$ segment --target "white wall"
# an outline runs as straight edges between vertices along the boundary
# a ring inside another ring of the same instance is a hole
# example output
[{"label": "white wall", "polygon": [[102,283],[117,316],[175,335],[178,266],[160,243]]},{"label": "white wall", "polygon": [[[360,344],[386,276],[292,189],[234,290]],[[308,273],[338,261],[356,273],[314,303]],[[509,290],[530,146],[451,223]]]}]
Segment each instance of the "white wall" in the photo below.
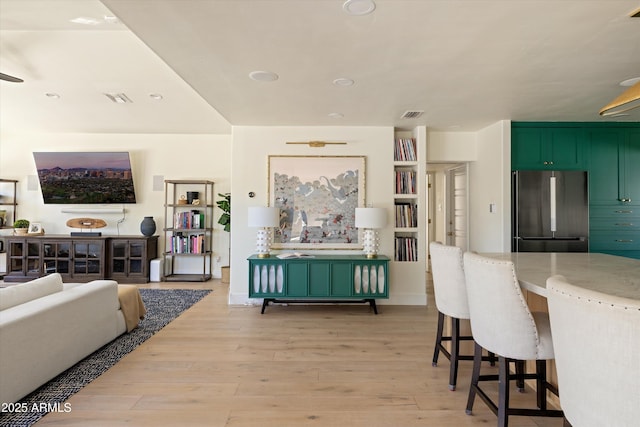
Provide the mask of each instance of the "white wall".
[{"label": "white wall", "polygon": [[[80,216],[98,217],[107,221],[107,227],[99,230],[105,235],[118,235],[117,221],[122,218],[122,214],[73,214],[61,213],[62,205],[44,205],[39,186],[29,189],[29,182],[37,184],[37,174],[32,153],[36,151],[128,151],[131,157],[137,203],[125,205],[125,220],[119,225],[119,234],[124,235],[140,235],[140,223],[144,216],[153,216],[157,224],[156,234],[161,236],[160,245],[164,247],[162,232],[164,217],[164,188],[154,192],[153,183],[154,176],[160,176],[164,179],[207,179],[215,182],[214,194],[230,192],[231,160],[231,135],[141,134],[116,134],[12,133],[4,131],[0,135],[0,178],[18,179],[18,217],[41,223],[47,234],[68,234],[72,230],[65,225],[68,219]],[[214,276],[220,277],[219,266],[228,264],[228,235],[216,223],[221,212],[216,208],[214,213],[216,228],[214,235]],[[114,207],[114,205],[101,205],[101,207]],[[11,230],[3,230],[5,234]]]},{"label": "white wall", "polygon": [[[510,158],[511,154],[510,145],[511,138],[509,121],[501,121],[482,130],[477,133],[477,161],[470,163],[469,178],[470,212],[470,250],[481,252],[510,252],[510,185]],[[496,210],[493,214],[489,212],[489,204],[496,204]]]},{"label": "white wall", "polygon": [[427,162],[446,163],[468,162],[477,160],[477,133],[473,132],[452,132],[430,131],[428,133],[427,158]]},{"label": "white wall", "polygon": [[[265,206],[269,205],[267,167],[269,155],[339,156],[344,155],[359,155],[366,156],[366,184],[365,195],[366,203],[374,206],[387,208],[390,222],[393,208],[393,151],[394,131],[393,127],[233,127],[233,153],[232,210],[234,223],[232,229],[232,257],[231,280],[229,300],[231,304],[246,304],[257,303],[248,299],[248,263],[245,259],[255,252],[255,242],[256,230],[247,227],[247,207],[252,206]],[[407,280],[402,283],[392,283],[390,287],[391,296],[388,303],[393,303],[394,296],[412,294],[424,295],[424,277],[417,281]],[[380,231],[380,253],[391,255],[393,251],[393,233],[391,227]],[[337,145],[320,148],[311,148],[306,145],[287,145],[286,141],[309,141],[311,140],[346,141],[348,145]],[[255,199],[248,196],[250,191],[255,192]],[[423,296],[412,300],[425,300]]]},{"label": "white wall", "polygon": [[[231,191],[233,217],[230,304],[248,304],[248,278],[246,258],[254,252],[255,230],[246,227],[248,206],[267,205],[267,155],[363,155],[367,157],[366,202],[389,210],[390,221],[393,207],[393,151],[394,129],[390,127],[235,127],[232,135],[103,134],[37,134],[0,132],[0,177],[19,180],[18,197],[19,216],[42,223],[48,234],[68,234],[70,230],[65,224],[68,219],[77,215],[60,213],[61,205],[44,205],[40,190],[28,190],[28,181],[36,176],[32,151],[130,151],[138,203],[126,206],[126,218],[120,228],[120,234],[140,235],[139,224],[144,216],[154,216],[160,235],[164,213],[164,191],[153,191],[153,176],[162,176],[166,179],[208,179],[216,182],[214,189],[215,194]],[[510,122],[501,121],[478,132],[428,132],[428,161],[456,162],[470,161],[470,249],[478,251],[510,251]],[[392,284],[389,304],[424,300],[424,277]],[[214,263],[214,276],[219,278],[219,265],[227,265],[228,235],[217,224],[214,236],[214,259],[221,258]],[[347,145],[321,148],[287,145],[285,141],[306,141],[311,140],[348,141]],[[381,231],[381,254],[393,254],[393,233],[391,227]],[[109,226],[102,230],[105,234],[117,234],[115,224],[120,216],[103,216]],[[497,213],[488,213],[489,203],[496,203]],[[247,196],[251,190],[257,194],[252,200]],[[217,207],[214,214],[216,223],[220,213]]]}]

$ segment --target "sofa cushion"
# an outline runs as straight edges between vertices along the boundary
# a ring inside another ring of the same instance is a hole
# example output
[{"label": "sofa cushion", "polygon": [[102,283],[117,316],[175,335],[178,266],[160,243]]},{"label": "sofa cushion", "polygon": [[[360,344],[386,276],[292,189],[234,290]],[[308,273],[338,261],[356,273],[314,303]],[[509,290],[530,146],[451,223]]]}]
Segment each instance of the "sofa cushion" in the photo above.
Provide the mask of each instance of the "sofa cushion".
[{"label": "sofa cushion", "polygon": [[36,299],[58,292],[63,291],[63,284],[62,279],[59,273],[55,273],[21,284],[0,288],[0,310],[4,310],[24,303]]}]

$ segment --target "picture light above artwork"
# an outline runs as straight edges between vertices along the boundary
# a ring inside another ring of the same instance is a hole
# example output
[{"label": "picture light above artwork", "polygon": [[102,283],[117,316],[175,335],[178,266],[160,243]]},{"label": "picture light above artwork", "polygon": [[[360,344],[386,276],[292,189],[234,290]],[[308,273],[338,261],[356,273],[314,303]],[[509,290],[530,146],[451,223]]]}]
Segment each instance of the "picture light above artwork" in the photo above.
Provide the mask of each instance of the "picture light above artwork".
[{"label": "picture light above artwork", "polygon": [[345,145],[348,143],[344,142],[337,142],[317,141],[309,141],[305,142],[286,142],[286,144],[303,145],[309,145],[309,147],[317,148],[321,148],[327,145]]}]

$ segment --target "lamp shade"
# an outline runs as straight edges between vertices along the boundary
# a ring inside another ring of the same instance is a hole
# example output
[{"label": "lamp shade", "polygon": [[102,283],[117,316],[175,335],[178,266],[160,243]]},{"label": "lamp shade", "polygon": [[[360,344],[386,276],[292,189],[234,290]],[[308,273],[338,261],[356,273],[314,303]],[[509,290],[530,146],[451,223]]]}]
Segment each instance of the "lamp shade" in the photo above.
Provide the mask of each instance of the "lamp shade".
[{"label": "lamp shade", "polygon": [[385,208],[379,208],[368,207],[366,208],[355,208],[355,226],[358,228],[364,228],[377,229],[382,228],[386,225],[387,221],[387,213]]},{"label": "lamp shade", "polygon": [[248,226],[253,227],[274,227],[279,225],[279,209],[274,207],[248,207]]},{"label": "lamp shade", "polygon": [[637,82],[612,101],[601,110],[599,114],[603,116],[609,116],[621,113],[640,107],[640,82]]}]

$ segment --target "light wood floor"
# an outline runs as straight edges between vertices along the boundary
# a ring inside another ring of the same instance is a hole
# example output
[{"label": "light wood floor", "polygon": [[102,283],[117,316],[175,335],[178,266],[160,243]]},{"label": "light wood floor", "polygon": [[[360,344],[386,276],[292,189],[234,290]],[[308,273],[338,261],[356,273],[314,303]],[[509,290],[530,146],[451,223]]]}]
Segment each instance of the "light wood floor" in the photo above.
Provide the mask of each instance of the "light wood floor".
[{"label": "light wood floor", "polygon": [[[262,316],[259,307],[231,307],[227,306],[228,286],[214,280],[206,283],[155,283],[146,287],[211,288],[215,290],[70,399],[71,413],[51,413],[38,422],[37,426],[189,426],[230,427],[341,426],[349,427],[486,426],[496,425],[496,418],[480,399],[476,399],[473,416],[465,415],[471,361],[461,362],[457,392],[447,391],[449,362],[442,356],[438,367],[431,366],[437,312],[434,307],[392,306],[380,305],[377,317],[364,305],[270,306]],[[548,418],[510,417],[510,426],[561,427],[563,420]],[[512,393],[512,402],[534,405],[535,395],[530,391],[524,394]]]}]

